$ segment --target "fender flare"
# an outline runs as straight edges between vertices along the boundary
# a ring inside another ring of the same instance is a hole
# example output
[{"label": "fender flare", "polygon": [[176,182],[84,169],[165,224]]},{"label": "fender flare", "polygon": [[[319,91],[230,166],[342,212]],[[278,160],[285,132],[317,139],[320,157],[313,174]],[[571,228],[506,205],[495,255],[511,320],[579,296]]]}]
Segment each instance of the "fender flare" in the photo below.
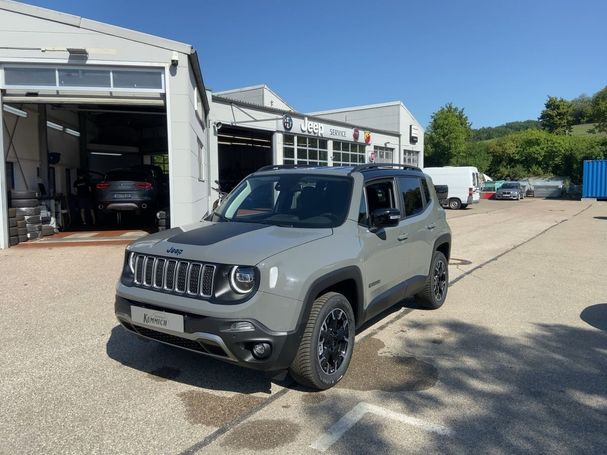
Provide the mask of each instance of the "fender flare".
[{"label": "fender flare", "polygon": [[296,331],[302,335],[306,325],[315,299],[323,290],[335,285],[345,280],[353,280],[356,284],[356,293],[357,297],[356,302],[350,302],[357,317],[357,327],[362,323],[364,311],[364,294],[362,273],[358,266],[349,266],[333,271],[316,279],[307,290],[298,319]]}]

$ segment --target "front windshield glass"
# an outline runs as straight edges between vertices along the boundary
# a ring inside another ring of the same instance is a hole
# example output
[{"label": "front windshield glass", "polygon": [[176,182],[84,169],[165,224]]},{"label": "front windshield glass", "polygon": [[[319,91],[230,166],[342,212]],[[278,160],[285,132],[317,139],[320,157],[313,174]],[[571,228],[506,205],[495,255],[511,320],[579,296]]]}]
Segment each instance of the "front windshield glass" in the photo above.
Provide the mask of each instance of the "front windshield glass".
[{"label": "front windshield glass", "polygon": [[502,186],[502,188],[509,189],[515,189],[519,188],[519,184],[517,183],[504,183]]},{"label": "front windshield glass", "polygon": [[345,221],[350,204],[352,188],[352,179],[348,177],[316,175],[290,174],[291,173],[249,177],[238,185],[224,202],[210,217],[211,221],[229,221],[259,223],[290,227],[324,228],[337,227]]}]

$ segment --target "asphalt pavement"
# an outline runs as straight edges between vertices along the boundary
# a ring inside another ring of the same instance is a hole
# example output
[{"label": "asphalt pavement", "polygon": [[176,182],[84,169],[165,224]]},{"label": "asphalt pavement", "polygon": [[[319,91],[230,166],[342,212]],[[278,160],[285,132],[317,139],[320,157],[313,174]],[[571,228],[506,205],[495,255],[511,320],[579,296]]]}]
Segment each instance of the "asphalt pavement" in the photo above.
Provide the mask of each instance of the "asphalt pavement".
[{"label": "asphalt pavement", "polygon": [[357,345],[348,374],[338,386],[325,392],[310,392],[295,385],[287,378],[273,378],[191,353],[134,338],[116,324],[113,314],[113,292],[123,258],[123,247],[115,246],[10,250],[0,252],[0,282],[2,286],[0,330],[0,453],[246,453],[264,451],[270,453],[486,453],[607,453],[607,399],[607,205],[590,201],[554,201],[528,199],[521,201],[484,201],[463,211],[447,212],[454,238],[450,270],[451,285],[446,304],[437,311],[414,310],[412,300],[388,312],[357,334]]}]

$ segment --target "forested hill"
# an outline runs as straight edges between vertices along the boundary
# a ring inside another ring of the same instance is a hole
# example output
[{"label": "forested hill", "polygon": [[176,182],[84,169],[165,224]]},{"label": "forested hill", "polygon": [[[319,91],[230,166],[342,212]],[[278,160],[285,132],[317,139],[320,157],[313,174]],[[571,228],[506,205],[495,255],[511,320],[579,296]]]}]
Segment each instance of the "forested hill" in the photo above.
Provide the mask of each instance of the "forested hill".
[{"label": "forested hill", "polygon": [[505,136],[512,133],[533,129],[540,129],[540,122],[536,120],[526,120],[524,121],[518,121],[510,122],[494,127],[484,127],[476,129],[472,129],[472,133],[471,140],[475,141],[479,141],[493,139]]}]

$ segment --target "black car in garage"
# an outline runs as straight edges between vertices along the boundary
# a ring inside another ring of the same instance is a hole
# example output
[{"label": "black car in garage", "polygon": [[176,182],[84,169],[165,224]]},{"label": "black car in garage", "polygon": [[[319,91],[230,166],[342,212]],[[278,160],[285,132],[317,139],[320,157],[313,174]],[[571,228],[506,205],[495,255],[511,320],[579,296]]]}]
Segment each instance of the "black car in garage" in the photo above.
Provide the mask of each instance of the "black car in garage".
[{"label": "black car in garage", "polygon": [[104,179],[95,186],[95,193],[97,208],[105,213],[112,212],[136,212],[137,214],[145,212],[154,212],[167,205],[168,199],[168,190],[165,176],[160,167],[148,165],[121,169],[114,169],[106,173]]}]

